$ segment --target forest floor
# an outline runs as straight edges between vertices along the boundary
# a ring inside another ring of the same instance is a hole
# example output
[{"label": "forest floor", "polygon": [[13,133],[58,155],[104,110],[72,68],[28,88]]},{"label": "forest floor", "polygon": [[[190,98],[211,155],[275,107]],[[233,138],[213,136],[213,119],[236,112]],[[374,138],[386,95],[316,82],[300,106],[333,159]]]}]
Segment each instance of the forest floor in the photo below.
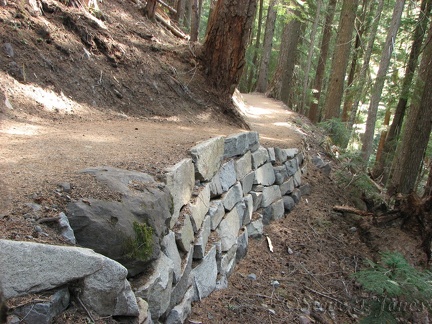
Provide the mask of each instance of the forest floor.
[{"label": "forest floor", "polygon": [[[145,172],[157,177],[168,167],[188,156],[188,150],[198,142],[219,135],[228,135],[245,131],[229,110],[220,106],[219,98],[205,82],[205,76],[196,57],[199,46],[177,39],[161,26],[142,17],[136,4],[128,1],[115,0],[103,3],[104,22],[96,21],[72,8],[67,8],[57,1],[45,1],[44,15],[31,14],[33,9],[21,2],[10,0],[0,13],[0,93],[0,238],[59,244],[64,244],[55,227],[40,224],[46,236],[35,231],[35,224],[27,220],[28,213],[38,213],[40,217],[54,216],[63,210],[68,201],[85,197],[109,199],[111,193],[96,185],[92,177],[78,173],[84,168],[105,165]],[[246,94],[240,101],[240,113],[251,129],[259,132],[261,144],[266,147],[299,148],[307,154],[302,182],[311,184],[311,192],[284,218],[265,227],[265,233],[273,242],[274,252],[269,251],[266,239],[250,239],[248,256],[238,264],[227,289],[214,292],[207,298],[194,304],[188,322],[193,323],[356,323],[364,310],[362,303],[370,298],[350,276],[362,267],[365,259],[376,259],[378,251],[400,251],[412,264],[421,265],[423,258],[417,247],[418,241],[392,224],[386,228],[360,226],[365,220],[358,216],[337,213],[332,210],[334,205],[351,205],[360,199],[337,181],[336,173],[342,169],[342,162],[332,158],[325,146],[326,137],[304,117],[291,111],[281,103],[258,94]],[[328,177],[309,161],[317,153],[332,164],[332,172]],[[86,313],[78,308],[70,316],[70,323],[87,323]],[[72,191],[65,193],[58,186],[70,182]],[[33,203],[41,205],[42,209],[35,212]],[[97,323],[110,322],[101,318]]]}]

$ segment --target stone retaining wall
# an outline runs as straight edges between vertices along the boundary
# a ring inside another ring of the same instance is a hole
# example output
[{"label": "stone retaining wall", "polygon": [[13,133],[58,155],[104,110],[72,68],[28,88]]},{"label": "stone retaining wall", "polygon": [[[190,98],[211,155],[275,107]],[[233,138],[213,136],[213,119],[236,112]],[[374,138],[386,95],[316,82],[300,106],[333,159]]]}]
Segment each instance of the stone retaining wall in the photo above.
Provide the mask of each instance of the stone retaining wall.
[{"label": "stone retaining wall", "polygon": [[301,181],[303,154],[296,149],[265,148],[260,146],[258,132],[248,132],[225,137],[213,138],[197,145],[190,150],[191,158],[183,160],[168,170],[165,176],[165,182],[172,195],[174,207],[169,232],[163,239],[161,248],[163,252],[156,265],[152,276],[142,287],[133,284],[136,296],[148,301],[152,319],[170,323],[182,323],[190,313],[191,302],[207,297],[213,290],[225,288],[237,262],[247,254],[249,237],[260,237],[263,232],[263,226],[283,217],[299,202],[303,188]]},{"label": "stone retaining wall", "polygon": [[[191,311],[191,303],[206,297],[214,290],[226,288],[236,265],[247,254],[249,238],[263,235],[263,226],[286,215],[310,188],[301,184],[304,154],[295,149],[265,148],[260,146],[258,132],[245,132],[226,137],[216,137],[200,143],[190,150],[191,157],[166,170],[164,177],[165,184],[156,181],[148,174],[109,167],[90,168],[82,171],[92,175],[120,197],[117,201],[98,200],[89,197],[68,203],[66,214],[61,213],[59,228],[68,242],[85,247],[55,246],[37,243],[0,240],[0,290],[7,299],[45,291],[50,296],[47,302],[34,302],[11,310],[11,319],[19,321],[24,316],[31,322],[49,322],[69,306],[70,294],[78,294],[87,308],[99,316],[134,317],[140,324],[153,322],[183,323]],[[144,259],[130,257],[125,251],[124,243],[134,236],[133,224],[150,226],[152,230],[146,240],[151,240],[152,252]]]}]

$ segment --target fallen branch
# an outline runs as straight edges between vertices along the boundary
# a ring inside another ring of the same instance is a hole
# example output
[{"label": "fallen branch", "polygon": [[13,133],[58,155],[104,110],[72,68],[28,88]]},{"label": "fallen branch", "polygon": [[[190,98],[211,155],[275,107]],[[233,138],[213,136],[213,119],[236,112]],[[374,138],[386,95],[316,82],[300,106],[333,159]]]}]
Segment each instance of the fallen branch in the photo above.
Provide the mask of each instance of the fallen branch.
[{"label": "fallen branch", "polygon": [[163,1],[162,0],[158,0],[156,1],[162,5],[162,6],[167,8],[170,12],[176,15],[177,14],[177,10],[172,7]]},{"label": "fallen branch", "polygon": [[335,205],[337,206],[333,206],[333,210],[336,211],[345,213],[352,213],[363,216],[370,216],[374,215],[372,213],[360,210],[353,207],[347,206],[341,206]]},{"label": "fallen branch", "polygon": [[329,299],[334,301],[342,305],[346,305],[343,302],[335,298],[323,293],[317,291],[310,288],[306,286],[304,286],[305,289],[316,294]]},{"label": "fallen branch", "polygon": [[162,15],[156,12],[155,15],[156,20],[158,20],[162,25],[168,29],[176,36],[180,38],[188,40],[189,39],[189,35],[187,35],[181,31],[181,30],[176,27],[172,25],[171,25],[170,21],[163,18]]},{"label": "fallen branch", "polygon": [[268,245],[268,247],[271,253],[272,252],[273,254],[273,246],[270,238],[267,234],[266,236],[265,234]]}]

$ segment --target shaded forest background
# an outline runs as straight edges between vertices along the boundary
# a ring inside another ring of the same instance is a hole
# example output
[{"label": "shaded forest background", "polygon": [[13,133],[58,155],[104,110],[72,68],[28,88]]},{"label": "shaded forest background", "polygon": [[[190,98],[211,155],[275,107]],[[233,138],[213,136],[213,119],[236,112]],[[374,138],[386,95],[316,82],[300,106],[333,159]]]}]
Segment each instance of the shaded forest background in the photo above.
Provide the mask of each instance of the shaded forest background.
[{"label": "shaded forest background", "polygon": [[[281,100],[291,109],[308,117],[328,130],[333,143],[359,173],[366,172],[375,183],[392,196],[396,193],[430,195],[430,185],[427,181],[430,167],[431,148],[429,144],[431,108],[427,95],[430,83],[432,27],[430,21],[432,1],[334,0],[305,1],[283,0],[261,0],[241,2],[257,8],[252,18],[252,30],[248,39],[244,60],[235,66],[241,66],[241,78],[232,80],[229,91],[233,92],[232,83],[242,92],[261,92],[270,97]],[[230,1],[175,0],[163,2],[157,1],[159,8],[167,13],[185,33],[190,35],[190,41],[202,41],[208,49],[208,32],[216,22],[209,20],[213,13]],[[232,9],[233,17],[239,14]],[[207,67],[212,66],[212,62],[207,62]]]}]

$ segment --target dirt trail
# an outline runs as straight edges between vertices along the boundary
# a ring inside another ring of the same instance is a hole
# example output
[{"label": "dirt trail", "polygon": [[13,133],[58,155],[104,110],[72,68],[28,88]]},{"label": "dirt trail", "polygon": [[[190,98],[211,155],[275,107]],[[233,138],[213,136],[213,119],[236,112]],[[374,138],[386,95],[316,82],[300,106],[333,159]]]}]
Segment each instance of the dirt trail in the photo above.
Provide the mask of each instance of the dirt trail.
[{"label": "dirt trail", "polygon": [[[198,122],[185,120],[181,116],[167,120],[159,118],[149,119],[123,118],[112,118],[108,120],[91,120],[87,117],[82,119],[60,117],[55,120],[38,119],[32,121],[18,122],[14,120],[2,120],[0,126],[0,172],[2,176],[0,180],[0,215],[8,214],[17,205],[27,202],[44,187],[53,189],[60,182],[70,182],[74,185],[82,185],[76,177],[78,171],[88,167],[104,165],[140,170],[156,175],[169,165],[173,165],[188,155],[188,150],[198,142],[215,136],[232,134],[244,130],[231,126],[222,125],[210,119]],[[260,133],[262,144],[284,147],[297,146],[301,143],[301,132],[293,122],[295,115],[287,110],[282,103],[265,97],[259,94],[244,95],[245,105],[242,109],[252,129]]]}]

